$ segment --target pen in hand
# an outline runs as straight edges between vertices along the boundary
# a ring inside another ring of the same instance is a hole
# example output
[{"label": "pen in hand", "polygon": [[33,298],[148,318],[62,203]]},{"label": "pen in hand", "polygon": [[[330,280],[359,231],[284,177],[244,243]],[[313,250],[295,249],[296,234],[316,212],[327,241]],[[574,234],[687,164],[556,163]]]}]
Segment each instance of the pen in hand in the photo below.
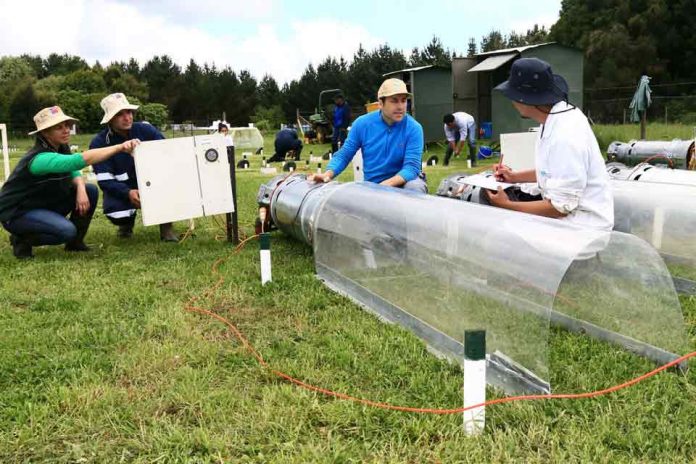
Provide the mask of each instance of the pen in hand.
[{"label": "pen in hand", "polygon": [[503,166],[503,162],[504,156],[502,152],[501,153],[499,161],[497,168],[495,172],[495,176],[496,180],[500,181],[504,181],[504,177],[500,174],[499,173]]}]

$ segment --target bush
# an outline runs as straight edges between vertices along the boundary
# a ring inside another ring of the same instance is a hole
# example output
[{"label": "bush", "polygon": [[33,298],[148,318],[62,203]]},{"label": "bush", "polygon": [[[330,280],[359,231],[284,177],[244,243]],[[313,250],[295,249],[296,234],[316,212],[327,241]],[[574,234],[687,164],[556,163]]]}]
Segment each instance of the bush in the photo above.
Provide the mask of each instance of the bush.
[{"label": "bush", "polygon": [[168,110],[165,104],[157,103],[149,103],[147,104],[141,105],[138,111],[138,119],[148,122],[162,131],[168,119]]},{"label": "bush", "polygon": [[251,120],[260,131],[265,132],[278,130],[281,124],[285,119],[282,109],[278,104],[270,107],[257,106],[251,119]]},{"label": "bush", "polygon": [[102,93],[86,94],[73,90],[64,90],[57,93],[57,103],[63,110],[67,114],[79,119],[78,126],[83,132],[88,131],[94,132],[100,129],[100,122],[103,116],[103,110],[101,109],[100,102],[104,95]]}]

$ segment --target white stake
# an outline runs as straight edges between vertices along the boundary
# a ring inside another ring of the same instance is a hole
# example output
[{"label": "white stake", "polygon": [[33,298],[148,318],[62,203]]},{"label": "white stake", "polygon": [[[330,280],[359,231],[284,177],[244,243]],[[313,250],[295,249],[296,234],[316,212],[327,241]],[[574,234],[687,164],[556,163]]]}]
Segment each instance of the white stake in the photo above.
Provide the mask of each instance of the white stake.
[{"label": "white stake", "polygon": [[[486,399],[486,368],[485,345],[485,331],[481,330],[474,331],[466,331],[464,346],[465,351],[464,364],[464,377],[463,388],[464,408],[479,404],[484,403]],[[478,435],[483,432],[485,425],[485,407],[481,406],[464,412],[463,419],[465,433],[470,436]]]},{"label": "white stake", "polygon": [[663,236],[665,217],[665,212],[664,207],[659,206],[654,210],[654,215],[652,233],[651,240],[652,244],[655,248],[659,250],[662,246]]},{"label": "white stake", "polygon": [[262,285],[272,281],[271,263],[270,242],[270,236],[267,232],[260,235],[259,244],[260,242],[260,257],[261,277],[261,281]]}]

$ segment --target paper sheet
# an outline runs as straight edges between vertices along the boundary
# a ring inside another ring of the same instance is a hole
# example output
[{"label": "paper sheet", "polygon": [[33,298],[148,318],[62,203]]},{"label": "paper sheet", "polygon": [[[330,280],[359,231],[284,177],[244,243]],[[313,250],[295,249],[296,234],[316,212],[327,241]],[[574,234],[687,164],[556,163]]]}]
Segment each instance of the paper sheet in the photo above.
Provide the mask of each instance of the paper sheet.
[{"label": "paper sheet", "polygon": [[495,191],[499,187],[506,189],[517,184],[515,184],[496,181],[494,176],[490,175],[480,174],[476,174],[469,176],[462,180],[467,184],[480,187],[486,189]]}]

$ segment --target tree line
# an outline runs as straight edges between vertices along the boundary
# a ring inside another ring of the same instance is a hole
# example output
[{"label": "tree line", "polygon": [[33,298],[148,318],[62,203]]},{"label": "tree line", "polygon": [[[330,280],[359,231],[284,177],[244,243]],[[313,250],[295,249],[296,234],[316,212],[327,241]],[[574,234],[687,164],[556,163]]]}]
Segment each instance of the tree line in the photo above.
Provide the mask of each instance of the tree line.
[{"label": "tree line", "polygon": [[[92,131],[98,129],[102,113],[99,102],[107,93],[122,92],[141,106],[140,117],[160,126],[169,121],[207,124],[225,113],[229,122],[234,126],[255,122],[263,128],[276,128],[280,123],[294,121],[297,109],[305,114],[314,112],[320,90],[342,88],[352,106],[358,109],[365,103],[373,100],[384,73],[413,66],[430,65],[449,66],[458,52],[443,45],[439,38],[433,37],[429,43],[405,53],[386,44],[367,50],[361,46],[349,59],[328,57],[316,66],[308,65],[299,78],[281,85],[269,74],[258,80],[249,71],[198,63],[192,59],[183,68],[166,55],[156,56],[142,65],[134,59],[114,62],[104,66],[98,62],[90,66],[82,57],[53,54],[46,57],[27,55],[0,58],[0,121],[9,123],[15,128],[30,128],[32,115],[42,107],[57,104],[79,119],[81,130]],[[690,27],[696,23],[696,11],[691,0],[563,0],[559,20],[548,30],[537,25],[523,33],[492,31],[477,42],[473,37],[467,41],[465,55],[552,41],[583,50],[585,55],[585,76],[586,100],[628,94],[642,73],[652,76],[654,84],[694,81],[696,71],[696,39]],[[676,87],[669,91],[682,95],[689,92],[689,86]]]},{"label": "tree line", "polygon": [[[327,57],[318,66],[308,65],[299,78],[281,85],[269,74],[258,80],[247,70],[236,71],[228,67],[220,69],[213,65],[199,64],[193,59],[183,68],[166,55],[156,56],[141,66],[135,59],[113,62],[105,66],[97,62],[91,66],[80,56],[52,54],[45,58],[33,55],[7,56],[0,58],[0,121],[8,122],[17,130],[31,129],[32,116],[42,107],[57,104],[67,113],[80,119],[80,130],[96,131],[103,114],[98,102],[108,93],[121,92],[136,104],[140,104],[139,117],[161,127],[168,121],[207,124],[225,114],[232,126],[244,126],[253,121],[262,128],[273,129],[281,123],[294,121],[298,110],[305,115],[315,111],[320,91],[331,88],[342,88],[350,103],[359,110],[362,105],[375,99],[376,93],[385,73],[413,66],[432,65],[450,66],[456,52],[444,47],[439,38],[434,37],[425,47],[412,49],[408,57],[402,51],[385,44],[368,51],[361,45],[350,59]],[[537,27],[525,35],[515,36],[520,41],[540,39],[548,32]],[[485,36],[480,42],[481,51],[501,44],[498,33],[494,31],[495,41]],[[469,54],[477,52],[469,45]]]}]

